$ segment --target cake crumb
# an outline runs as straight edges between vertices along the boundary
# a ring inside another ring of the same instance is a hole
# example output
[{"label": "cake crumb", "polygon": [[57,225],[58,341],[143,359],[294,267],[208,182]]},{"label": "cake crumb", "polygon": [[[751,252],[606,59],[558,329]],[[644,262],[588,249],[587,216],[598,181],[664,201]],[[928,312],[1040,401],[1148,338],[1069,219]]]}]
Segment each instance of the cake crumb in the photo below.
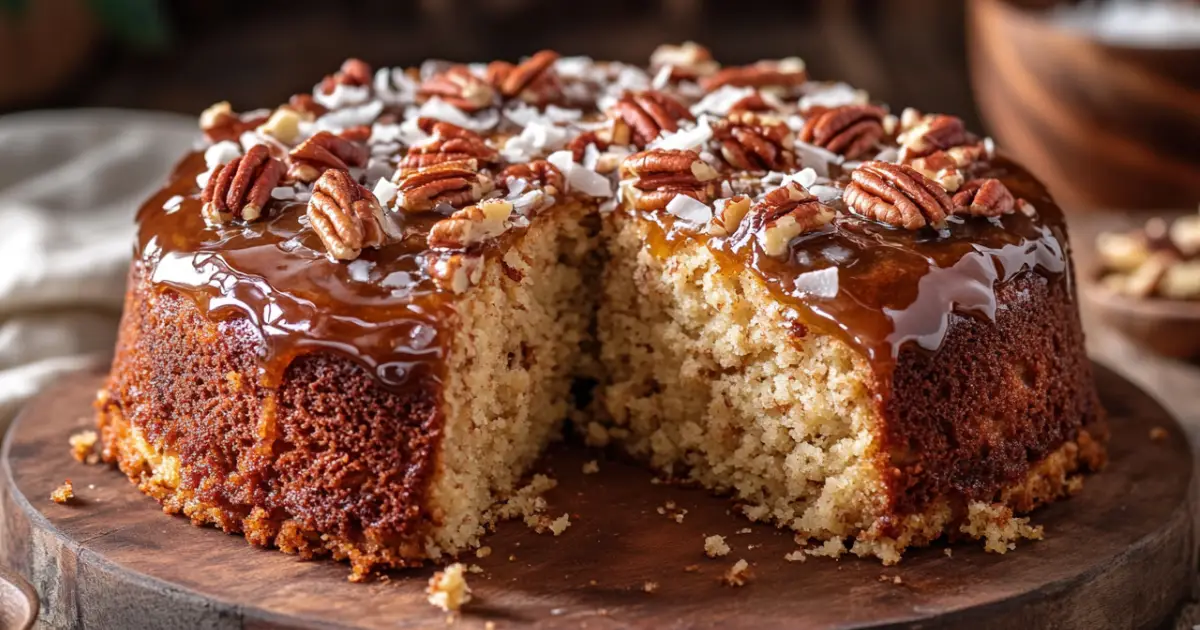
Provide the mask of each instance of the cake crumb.
[{"label": "cake crumb", "polygon": [[736,532],[736,534],[742,535],[743,534],[749,534],[753,532],[752,528],[748,527],[744,527],[746,528],[741,529]]},{"label": "cake crumb", "polygon": [[704,545],[704,549],[707,556],[711,558],[715,558],[727,555],[730,551],[730,547],[726,542],[723,536],[717,535],[705,537]]},{"label": "cake crumb", "polygon": [[842,537],[836,536],[823,542],[820,546],[806,550],[807,555],[828,557],[836,559],[841,557],[847,550]]},{"label": "cake crumb", "polygon": [[516,558],[515,554],[510,554],[509,558],[508,556],[508,561],[511,562],[515,561],[517,559]]},{"label": "cake crumb", "polygon": [[807,557],[803,550],[797,550],[790,552],[784,556],[785,561],[792,562],[805,562]]},{"label": "cake crumb", "polygon": [[565,513],[564,514],[550,523],[548,528],[554,536],[559,536],[571,525],[569,514]]},{"label": "cake crumb", "polygon": [[98,434],[93,430],[83,430],[70,436],[69,441],[73,458],[80,462],[90,464],[95,464],[99,462],[99,456],[95,451],[95,446],[98,441]]},{"label": "cake crumb", "polygon": [[599,465],[597,460],[591,460],[584,463],[582,467],[582,474],[594,474],[599,472]]},{"label": "cake crumb", "polygon": [[738,587],[745,585],[752,576],[747,561],[743,559],[739,559],[722,577],[722,581],[728,585]]},{"label": "cake crumb", "polygon": [[683,509],[678,512],[672,516],[673,520],[677,523],[682,524],[686,515],[688,511],[685,509]]},{"label": "cake crumb", "polygon": [[490,556],[492,552],[491,546],[484,546],[477,549],[475,553],[476,557],[481,559],[486,558]]},{"label": "cake crumb", "polygon": [[1169,435],[1168,431],[1163,427],[1159,426],[1155,426],[1150,429],[1149,434],[1150,439],[1157,442],[1166,440]]},{"label": "cake crumb", "polygon": [[692,564],[684,567],[684,572],[690,573],[699,571],[700,567],[698,564]]},{"label": "cake crumb", "polygon": [[495,630],[496,626],[495,622],[491,621],[487,621],[484,626],[485,630]]},{"label": "cake crumb", "polygon": [[663,506],[659,506],[656,508],[656,512],[661,515],[665,515],[666,514],[666,510]]},{"label": "cake crumb", "polygon": [[902,578],[898,575],[890,577],[882,573],[879,577],[879,581],[884,582],[890,582],[894,584],[902,584]]},{"label": "cake crumb", "polygon": [[467,573],[480,574],[484,572],[484,569],[480,566],[476,564],[472,564],[467,567]]},{"label": "cake crumb", "polygon": [[943,551],[944,555],[949,558],[950,557],[952,557],[953,553],[953,552],[951,548],[945,548]]},{"label": "cake crumb", "polygon": [[901,576],[897,575],[893,577],[893,583],[898,585],[903,583]]},{"label": "cake crumb", "polygon": [[53,502],[60,504],[65,504],[70,502],[74,499],[75,495],[73,491],[73,486],[71,481],[67,479],[51,493],[50,497]]},{"label": "cake crumb", "polygon": [[642,590],[647,593],[654,593],[658,591],[659,587],[659,583],[654,581],[646,581],[643,585]]},{"label": "cake crumb", "polygon": [[427,591],[429,603],[447,612],[455,612],[471,600],[471,591],[464,577],[464,566],[460,563],[454,563],[437,572],[430,578]]},{"label": "cake crumb", "polygon": [[1011,508],[1001,504],[989,504],[979,500],[968,505],[967,522],[960,527],[960,531],[978,539],[985,539],[984,549],[989,552],[1003,554],[1016,548],[1016,542],[1021,539],[1040,540],[1044,537],[1042,526],[1031,526],[1028,518],[1014,516]]},{"label": "cake crumb", "polygon": [[585,443],[589,446],[602,448],[608,446],[610,439],[608,429],[603,425],[595,421],[588,423],[585,438]]}]

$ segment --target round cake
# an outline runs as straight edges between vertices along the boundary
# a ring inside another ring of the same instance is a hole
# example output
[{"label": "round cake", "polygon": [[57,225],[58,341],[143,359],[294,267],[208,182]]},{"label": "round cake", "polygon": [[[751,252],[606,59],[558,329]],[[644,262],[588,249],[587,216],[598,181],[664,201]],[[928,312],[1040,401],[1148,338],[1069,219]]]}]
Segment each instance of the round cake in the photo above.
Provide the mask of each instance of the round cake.
[{"label": "round cake", "polygon": [[352,562],[355,577],[473,550],[497,520],[528,512],[542,479],[522,485],[545,446],[568,431],[641,461],[664,477],[729,495],[740,514],[793,530],[798,541],[819,553],[872,555],[893,564],[906,548],[945,538],[977,538],[999,553],[1041,532],[1020,514],[1079,491],[1083,474],[1103,466],[1107,433],[1084,349],[1063,215],[1039,183],[953,116],[891,111],[844,83],[811,81],[799,58],[722,67],[702,46],[660,46],[646,68],[542,51],[517,63],[461,64],[430,60],[419,68],[374,70],[357,59],[277,108],[239,113],[223,102],[201,114],[204,140],[138,213],[139,233],[112,372],[96,403],[104,456],[169,511],[305,557],[329,555]]}]

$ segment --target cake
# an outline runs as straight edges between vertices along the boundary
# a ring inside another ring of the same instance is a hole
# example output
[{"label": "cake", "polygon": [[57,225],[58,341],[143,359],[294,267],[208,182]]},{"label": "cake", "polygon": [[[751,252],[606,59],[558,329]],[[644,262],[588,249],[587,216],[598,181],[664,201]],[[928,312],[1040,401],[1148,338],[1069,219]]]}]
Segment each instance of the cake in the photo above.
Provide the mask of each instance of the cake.
[{"label": "cake", "polygon": [[419,68],[374,70],[357,59],[276,109],[239,112],[221,102],[200,115],[204,139],[137,214],[139,230],[114,362],[97,404],[102,454],[166,510],[290,553],[350,560],[356,575],[454,557],[477,546],[494,522],[530,496],[522,481],[548,444],[569,432],[634,458],[660,475],[727,495],[741,515],[791,530],[817,552],[866,554],[894,564],[905,549],[945,537],[979,539],[998,552],[1039,533],[1020,515],[1080,490],[1083,474],[1103,466],[1107,433],[1085,354],[1063,215],[1038,181],[951,115],[893,112],[847,84],[810,80],[799,58],[721,67],[702,46],[659,47],[646,68],[542,51],[517,63],[461,64],[431,60]]}]

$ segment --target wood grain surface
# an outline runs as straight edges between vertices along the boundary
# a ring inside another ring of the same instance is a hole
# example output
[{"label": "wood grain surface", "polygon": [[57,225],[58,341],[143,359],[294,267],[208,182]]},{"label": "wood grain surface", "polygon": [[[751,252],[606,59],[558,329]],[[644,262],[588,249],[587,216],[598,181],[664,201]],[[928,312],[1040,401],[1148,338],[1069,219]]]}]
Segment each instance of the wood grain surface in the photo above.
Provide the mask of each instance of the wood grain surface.
[{"label": "wood grain surface", "polygon": [[[647,471],[593,453],[558,447],[539,466],[561,482],[548,496],[551,514],[571,513],[572,526],[561,536],[537,535],[520,523],[507,523],[486,541],[494,551],[487,559],[467,559],[484,570],[468,576],[476,596],[456,625],[477,628],[492,620],[499,627],[812,627],[1137,628],[1158,626],[1188,593],[1196,558],[1191,511],[1194,501],[1192,456],[1182,432],[1159,405],[1122,378],[1098,366],[1098,383],[1112,417],[1113,439],[1110,468],[1087,481],[1082,495],[1036,512],[1033,521],[1046,527],[1046,541],[1028,542],[1006,555],[987,554],[975,543],[919,550],[894,567],[852,557],[788,563],[782,557],[795,548],[789,534],[730,515],[730,502],[695,489],[653,484]],[[0,560],[30,577],[42,597],[40,625],[53,628],[257,628],[312,627],[396,628],[445,627],[446,616],[425,602],[424,588],[432,569],[404,571],[367,585],[347,583],[348,567],[331,561],[304,562],[281,553],[251,548],[240,538],[165,515],[113,469],[76,463],[68,454],[68,435],[91,424],[90,400],[101,377],[83,373],[43,393],[17,421],[0,461]],[[741,589],[721,585],[719,576],[740,557],[750,561],[755,578]],[[704,534],[724,534],[733,550],[725,559],[707,559],[702,552]],[[47,496],[65,478],[72,479],[79,499],[69,506],[52,503]],[[681,524],[656,511],[669,501],[687,512]],[[600,458],[599,474],[581,474],[583,461]],[[1166,428],[1166,440],[1151,441],[1152,427]],[[658,583],[654,593],[643,590],[647,581]]]}]

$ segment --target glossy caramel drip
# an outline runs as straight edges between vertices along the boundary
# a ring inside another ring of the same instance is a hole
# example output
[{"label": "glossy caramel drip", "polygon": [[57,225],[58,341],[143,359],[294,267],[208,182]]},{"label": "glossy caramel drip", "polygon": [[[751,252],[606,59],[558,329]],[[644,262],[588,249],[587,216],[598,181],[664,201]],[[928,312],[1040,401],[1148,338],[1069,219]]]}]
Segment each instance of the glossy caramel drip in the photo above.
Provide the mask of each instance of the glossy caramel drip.
[{"label": "glossy caramel drip", "polygon": [[[652,225],[649,248],[662,258],[688,243],[703,242],[723,269],[731,273],[752,272],[764,282],[775,298],[793,308],[797,323],[837,336],[864,354],[876,375],[877,395],[885,397],[900,349],[909,343],[936,352],[949,328],[951,312],[994,320],[997,309],[1010,306],[996,304],[996,286],[1029,269],[1040,274],[1050,282],[1071,283],[1066,234],[1062,214],[1040,183],[1014,164],[1001,160],[983,176],[1000,178],[1015,194],[1037,208],[1032,217],[1019,211],[996,219],[952,217],[948,230],[939,235],[931,229],[916,231],[894,228],[852,215],[838,201],[839,216],[831,226],[803,235],[793,242],[788,257],[766,256],[750,234],[736,233],[727,238],[710,237],[664,213],[642,213]],[[807,292],[796,282],[803,274],[837,266],[838,292],[832,297],[821,297]]]},{"label": "glossy caramel drip", "polygon": [[[383,248],[365,250],[358,260],[348,263],[329,261],[316,234],[305,226],[304,204],[295,202],[272,208],[269,218],[249,224],[211,228],[203,222],[195,177],[205,169],[202,155],[192,154],[177,167],[168,185],[139,210],[139,255],[144,270],[155,285],[177,291],[191,299],[206,316],[215,320],[235,316],[248,317],[266,345],[266,355],[261,358],[261,384],[275,387],[294,356],[315,351],[331,351],[350,357],[369,369],[388,387],[441,378],[440,368],[448,340],[443,328],[448,316],[448,298],[418,266],[429,224],[441,216],[408,219],[404,238]],[[165,202],[177,195],[185,198],[173,211],[164,209]]]}]

